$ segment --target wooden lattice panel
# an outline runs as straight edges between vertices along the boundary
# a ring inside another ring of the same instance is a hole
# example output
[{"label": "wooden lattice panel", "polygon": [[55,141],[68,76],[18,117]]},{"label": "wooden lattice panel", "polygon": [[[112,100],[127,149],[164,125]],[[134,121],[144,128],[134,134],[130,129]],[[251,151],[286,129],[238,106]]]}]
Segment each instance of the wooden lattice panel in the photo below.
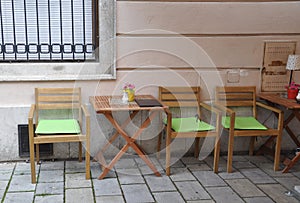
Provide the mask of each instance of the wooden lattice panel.
[{"label": "wooden lattice panel", "polygon": [[262,86],[261,90],[264,92],[280,92],[285,91],[285,87],[288,83],[289,73],[286,69],[286,65],[287,61],[289,55],[295,53],[296,46],[296,42],[265,42],[265,48],[263,66],[262,73],[261,71],[262,77]]}]

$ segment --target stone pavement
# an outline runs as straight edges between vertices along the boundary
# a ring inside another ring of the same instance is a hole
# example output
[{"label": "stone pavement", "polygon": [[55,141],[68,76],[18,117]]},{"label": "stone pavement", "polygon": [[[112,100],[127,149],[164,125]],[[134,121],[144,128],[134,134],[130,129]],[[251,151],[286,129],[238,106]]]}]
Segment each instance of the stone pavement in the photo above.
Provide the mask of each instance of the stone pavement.
[{"label": "stone pavement", "polygon": [[[235,172],[229,174],[225,172],[226,161],[226,157],[221,157],[220,164],[219,173],[215,175],[212,171],[212,157],[209,157],[202,162],[192,157],[184,157],[172,167],[172,175],[169,177],[165,175],[162,165],[156,159],[152,158],[153,162],[162,173],[162,177],[157,177],[150,173],[150,169],[146,166],[140,158],[122,158],[105,179],[101,180],[97,179],[101,171],[98,164],[93,162],[91,167],[92,177],[90,180],[85,180],[84,168],[84,164],[73,160],[69,161],[42,162],[42,164],[37,166],[37,170],[38,184],[30,184],[30,164],[25,162],[12,162],[0,163],[0,193],[1,203],[36,203],[45,202],[65,203],[116,202],[151,202],[174,203],[178,202],[203,203],[219,202],[226,203],[244,202],[255,203],[284,202],[299,202],[299,193],[293,191],[294,185],[300,185],[300,168],[299,164],[288,173],[284,174],[272,170],[273,162],[267,158],[262,156],[234,156],[234,164]],[[285,195],[286,191],[292,191],[292,195]]]}]

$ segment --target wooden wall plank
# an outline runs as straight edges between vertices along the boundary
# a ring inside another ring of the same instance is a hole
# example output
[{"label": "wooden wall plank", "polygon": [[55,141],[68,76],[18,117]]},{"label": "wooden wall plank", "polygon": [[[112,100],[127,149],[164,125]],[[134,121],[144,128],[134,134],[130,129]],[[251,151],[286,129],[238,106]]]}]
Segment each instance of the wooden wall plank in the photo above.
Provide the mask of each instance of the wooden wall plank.
[{"label": "wooden wall plank", "polygon": [[[121,34],[128,33],[137,33],[141,32],[151,34],[157,33],[160,29],[182,34],[260,34],[269,33],[273,34],[280,33],[300,33],[300,1],[286,2],[151,2],[117,1],[117,33]],[[146,30],[148,29],[156,29],[154,30]]]},{"label": "wooden wall plank", "polygon": [[216,67],[221,68],[258,68],[262,66],[264,53],[264,41],[297,41],[297,46],[296,53],[300,53],[300,35],[296,36],[256,36],[234,37],[192,37],[188,38],[182,37],[117,37],[117,48],[118,52],[117,57],[117,68],[143,68],[160,67],[183,68],[193,67],[210,68]]}]

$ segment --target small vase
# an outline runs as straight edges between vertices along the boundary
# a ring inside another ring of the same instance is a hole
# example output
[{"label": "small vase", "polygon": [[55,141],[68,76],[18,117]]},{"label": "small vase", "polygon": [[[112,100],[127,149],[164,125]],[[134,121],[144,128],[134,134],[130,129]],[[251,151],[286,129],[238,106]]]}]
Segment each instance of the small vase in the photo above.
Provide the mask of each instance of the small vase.
[{"label": "small vase", "polygon": [[133,90],[128,90],[126,91],[128,95],[128,101],[130,102],[134,101],[135,95],[135,91]]},{"label": "small vase", "polygon": [[125,90],[123,93],[122,99],[122,103],[126,104],[127,102],[128,104],[128,94]]},{"label": "small vase", "polygon": [[287,92],[287,98],[290,99],[295,99],[298,93],[298,90],[296,89],[288,89]]}]

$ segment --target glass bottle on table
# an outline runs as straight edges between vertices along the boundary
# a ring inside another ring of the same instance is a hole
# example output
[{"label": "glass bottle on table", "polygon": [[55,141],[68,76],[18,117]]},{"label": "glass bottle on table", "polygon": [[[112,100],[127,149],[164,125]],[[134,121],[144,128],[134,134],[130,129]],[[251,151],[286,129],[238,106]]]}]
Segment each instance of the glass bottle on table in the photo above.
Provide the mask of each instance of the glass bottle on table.
[{"label": "glass bottle on table", "polygon": [[122,102],[122,103],[127,104],[128,102],[128,93],[125,91],[123,91]]},{"label": "glass bottle on table", "polygon": [[299,88],[298,93],[296,97],[296,100],[299,105],[300,103],[300,90]]}]

